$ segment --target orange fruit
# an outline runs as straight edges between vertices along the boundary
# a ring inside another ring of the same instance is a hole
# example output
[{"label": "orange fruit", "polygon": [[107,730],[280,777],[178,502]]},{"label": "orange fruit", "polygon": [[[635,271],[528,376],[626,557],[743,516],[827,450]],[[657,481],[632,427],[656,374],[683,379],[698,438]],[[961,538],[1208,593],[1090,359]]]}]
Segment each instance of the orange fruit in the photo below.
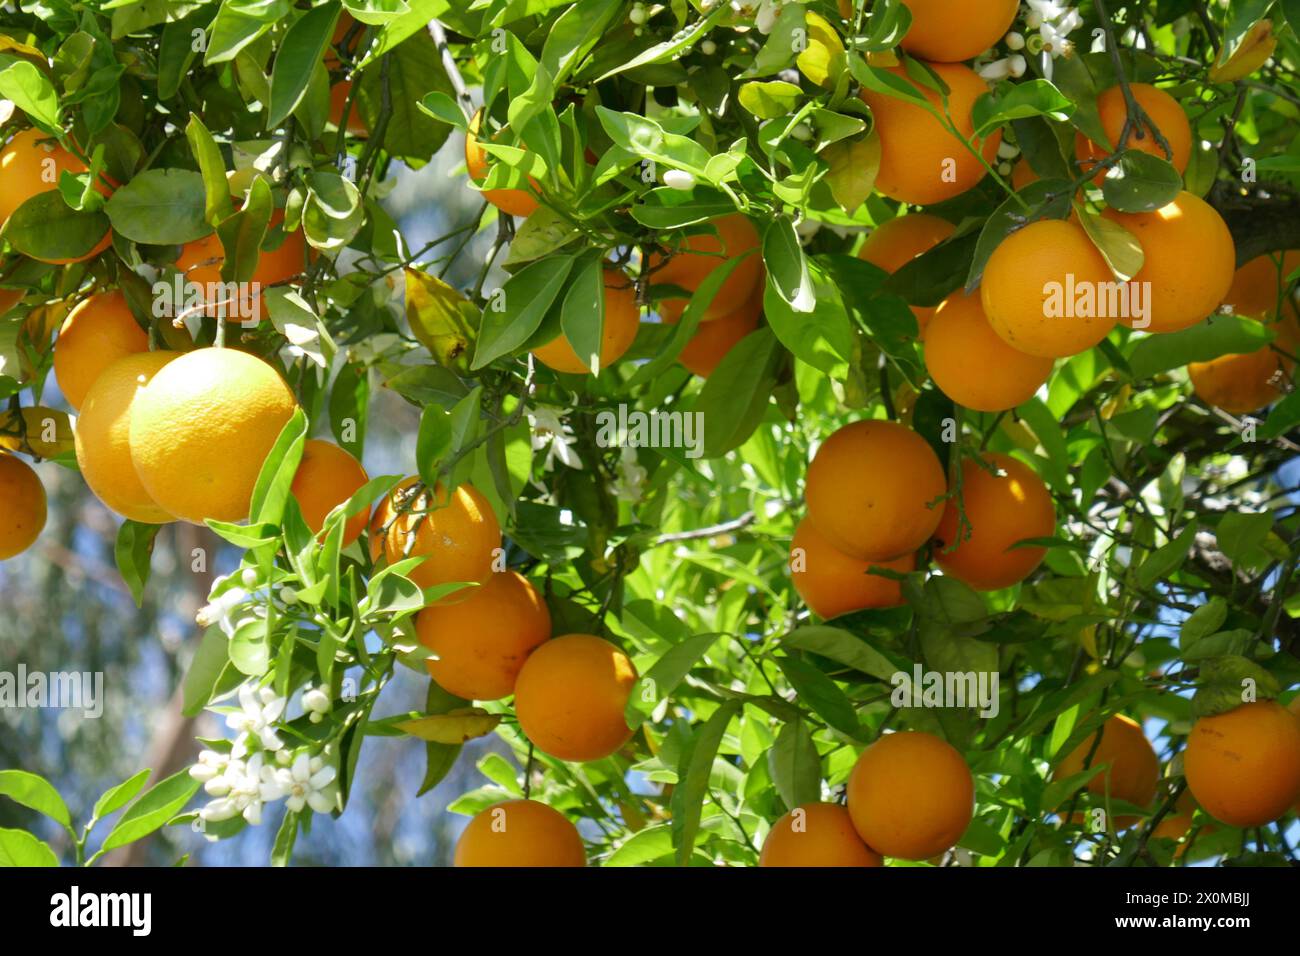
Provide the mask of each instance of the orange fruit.
[{"label": "orange fruit", "polygon": [[585,848],[576,827],[555,809],[532,800],[520,799],[500,802],[485,809],[472,818],[459,838],[454,855],[454,867],[582,867],[586,865]]},{"label": "orange fruit", "polygon": [[[1168,143],[1172,156],[1168,158],[1144,123],[1140,139],[1135,131],[1130,133],[1124,148],[1137,150],[1167,160],[1181,173],[1187,169],[1192,149],[1192,133],[1187,117],[1178,101],[1160,89],[1145,83],[1130,83],[1129,87],[1135,99]],[[1109,143],[1118,145],[1127,117],[1127,107],[1120,87],[1116,84],[1100,94],[1097,103],[1100,119]],[[1091,140],[1082,133],[1077,133],[1075,139],[1075,156],[1085,172],[1110,153],[1110,149]],[[1100,172],[1094,181],[1099,185],[1104,174]]]},{"label": "orange fruit", "polygon": [[[341,123],[354,84],[349,80],[340,80],[330,87],[330,105],[329,122],[336,127]],[[367,137],[370,131],[359,108],[359,102],[354,100],[347,121],[347,132],[358,137]]]},{"label": "orange fruit", "polygon": [[[608,269],[604,271],[605,307],[599,361],[600,369],[607,368],[624,355],[634,342],[640,326],[640,311],[632,282],[620,270]],[[585,374],[591,372],[589,356],[586,360],[578,356],[562,331],[557,337],[531,351],[535,358],[556,371],[572,374]]]},{"label": "orange fruit", "polygon": [[[1084,771],[1086,759],[1091,751],[1093,756],[1086,766],[1099,768],[1087,783],[1088,791],[1100,797],[1120,800],[1141,807],[1149,807],[1155,798],[1159,781],[1159,762],[1154,749],[1137,722],[1125,716],[1117,714],[1108,718],[1100,730],[1101,740],[1093,751],[1097,733],[1092,733],[1059,763],[1053,775],[1061,780]],[[1133,825],[1140,817],[1120,815],[1115,822],[1116,829],[1123,829]]]},{"label": "orange fruit", "polygon": [[33,544],[44,527],[47,515],[47,501],[44,489],[35,471],[25,461],[0,450],[0,560],[8,559],[22,552]]},{"label": "orange fruit", "polygon": [[[1152,212],[1131,214],[1105,209],[1102,216],[1122,226],[1137,238],[1144,252],[1144,264],[1130,284],[1149,284],[1149,295],[1144,297],[1150,309],[1146,331],[1161,333],[1181,330],[1196,324],[1216,311],[1232,286],[1236,256],[1233,239],[1219,213],[1197,196],[1184,191],[1168,205]],[[1133,317],[1122,317],[1123,322],[1138,329]]]},{"label": "orange fruit", "polygon": [[[1106,262],[1079,223],[1060,220],[1038,220],[1011,234],[998,245],[986,264],[981,283],[981,303],[993,329],[1008,344],[1019,351],[1033,356],[1059,358],[1077,354],[1099,343],[1113,328],[1118,317],[1100,314],[1108,310],[1100,301],[1115,280]],[[1080,300],[1080,295],[1092,296],[1092,304]]]},{"label": "orange fruit", "polygon": [[1199,718],[1192,727],[1184,757],[1184,772],[1193,797],[1213,818],[1236,827],[1259,827],[1285,816],[1300,797],[1300,720],[1275,700],[1261,700],[1243,704],[1223,714]]},{"label": "orange fruit", "polygon": [[[757,328],[762,315],[763,293],[763,284],[759,283],[746,302],[738,309],[719,319],[700,323],[695,332],[678,355],[678,361],[692,373],[706,379],[730,350]],[[680,319],[680,311],[671,316],[660,311],[665,324],[676,324]]]},{"label": "orange fruit", "polygon": [[[369,479],[364,469],[354,456],[334,443],[317,439],[309,439],[304,444],[302,458],[291,485],[291,491],[308,526],[319,534],[323,530],[327,516],[336,507],[342,504],[365,485]],[[342,544],[343,548],[355,541],[366,527],[369,517],[368,511],[363,511],[346,520]]]},{"label": "orange fruit", "polygon": [[630,659],[613,644],[593,635],[570,634],[544,642],[529,655],[517,677],[514,691],[516,713],[521,730],[541,751],[566,761],[591,761],[608,757],[620,749],[633,736],[623,714],[638,675]]},{"label": "orange fruit", "polygon": [[77,305],[63,322],[54,349],[54,373],[65,399],[72,408],[79,410],[89,390],[99,376],[113,361],[128,355],[148,350],[148,335],[137,322],[121,292],[115,290],[89,296]]},{"label": "orange fruit", "polygon": [[[268,287],[283,284],[305,272],[307,265],[308,247],[301,229],[283,235],[281,243],[273,250],[262,250],[249,284],[260,285],[263,295]],[[224,284],[220,274],[224,264],[224,248],[215,232],[183,246],[175,265],[185,278],[187,283],[205,291]],[[223,303],[228,317],[240,322],[259,317],[252,311],[251,303],[240,298],[233,302]],[[273,229],[282,225],[284,218],[283,211],[277,210],[272,214],[268,228]],[[207,315],[216,315],[218,303],[214,303],[207,311]],[[261,315],[265,315],[266,309],[264,302],[259,301]],[[251,295],[251,289],[240,293],[241,297]]]},{"label": "orange fruit", "polygon": [[979,411],[994,412],[1012,409],[1029,400],[1046,381],[1054,366],[1054,359],[1026,354],[1007,344],[993,329],[976,294],[967,295],[959,289],[939,305],[927,328],[925,340],[925,363],[931,377],[940,390],[957,404]]},{"label": "orange fruit", "polygon": [[551,619],[546,604],[528,579],[514,571],[492,573],[484,584],[468,591],[468,597],[458,603],[425,607],[415,619],[419,641],[438,656],[425,662],[432,677],[445,690],[468,700],[497,700],[514,692],[517,676],[530,652],[551,637]]},{"label": "orange fruit", "polygon": [[884,735],[860,754],[847,782],[848,808],[854,827],[867,845],[883,856],[909,860],[927,860],[948,850],[960,839],[973,817],[974,779],[962,755],[944,740],[925,732],[907,731]]},{"label": "orange fruit", "polygon": [[1274,324],[1276,335],[1275,342],[1249,353],[1229,354],[1207,362],[1189,363],[1187,367],[1194,393],[1206,403],[1238,415],[1249,413],[1271,404],[1285,396],[1284,385],[1294,366],[1291,356],[1300,351],[1300,324],[1293,315]]},{"label": "orange fruit", "polygon": [[[493,560],[501,546],[501,528],[488,502],[474,486],[468,483],[458,486],[449,496],[441,485],[431,493],[427,488],[413,489],[419,479],[412,477],[401,482],[376,508],[370,524],[369,543],[372,559],[392,564],[409,557],[424,557],[424,561],[406,575],[423,589],[449,583],[483,583],[492,573]],[[454,603],[467,598],[472,591],[464,589],[444,597],[443,602]]]},{"label": "orange fruit", "polygon": [[894,422],[871,420],[852,423],[837,430],[821,445],[808,469],[805,490],[810,523],[834,548],[862,561],[892,560],[914,552],[933,534],[943,512],[939,500],[947,489],[943,468],[931,447],[916,432]]},{"label": "orange fruit", "polygon": [[725,261],[741,257],[706,308],[702,320],[707,321],[722,318],[736,309],[736,303],[744,303],[761,283],[764,276],[760,237],[751,220],[738,211],[709,221],[715,232],[704,232],[687,235],[668,259],[657,253],[649,257],[650,281],[657,285],[675,285],[693,294],[708,276]]},{"label": "orange fruit", "polygon": [[[40,130],[32,128],[16,133],[0,151],[0,179],[5,187],[0,196],[0,226],[7,222],[12,213],[34,196],[57,189],[60,178],[64,172],[77,175],[87,172],[87,168],[78,158],[58,144],[52,137]],[[66,264],[91,258],[103,252],[111,243],[111,233],[107,232],[102,240],[88,253],[75,259],[43,260],[51,264]],[[108,195],[110,189],[102,182],[97,182],[95,188],[104,195]]]},{"label": "orange fruit", "polygon": [[901,43],[903,49],[920,59],[943,63],[953,63],[971,59],[996,45],[1009,30],[1018,10],[1018,0],[902,0],[912,16],[911,25]]},{"label": "orange fruit", "polygon": [[1019,191],[1029,184],[1038,180],[1038,176],[1026,159],[1022,156],[1014,165],[1012,169],[1011,182],[1014,189]]},{"label": "orange fruit", "polygon": [[235,522],[248,519],[252,493],[263,463],[296,409],[296,399],[278,372],[261,358],[234,349],[209,347],[187,352],[162,367],[135,398],[130,411],[130,455],[146,492],[162,510],[197,525],[211,519]]},{"label": "orange fruit", "polygon": [[174,520],[173,516],[158,506],[145,489],[132,462],[130,443],[130,418],[135,401],[158,372],[181,354],[168,351],[147,351],[121,357],[106,368],[87,393],[78,418],[75,436],[76,457],[83,477],[93,493],[111,510],[129,519],[150,524],[163,524]]},{"label": "orange fruit", "polygon": [[880,855],[867,846],[855,830],[848,810],[841,805],[824,803],[806,803],[783,815],[771,828],[762,846],[759,863],[763,867],[878,867],[883,865]]},{"label": "orange fruit", "polygon": [[[957,196],[981,182],[987,171],[962,141],[973,141],[974,127],[972,112],[975,101],[989,89],[985,81],[963,64],[928,63],[949,88],[948,109],[961,140],[948,131],[940,120],[918,105],[904,99],[863,89],[859,95],[870,106],[880,141],[881,157],[875,188],[882,195],[914,205],[929,205]],[[943,104],[939,93],[911,80],[902,67],[889,67],[889,71],[913,84],[942,116]],[[974,144],[986,162],[993,163],[1001,140],[1000,130]]]},{"label": "orange fruit", "polygon": [[872,572],[870,568],[874,565],[905,573],[915,570],[915,557],[911,553],[890,561],[876,562],[858,560],[838,550],[817,531],[806,517],[798,525],[791,541],[791,568],[794,587],[811,610],[822,618],[829,619],[857,610],[898,606],[902,603],[901,582]]},{"label": "orange fruit", "polygon": [[[1046,548],[1035,546],[1012,547],[1021,540],[1053,536],[1055,529],[1055,508],[1046,486],[1030,467],[1007,455],[987,453],[982,456],[1002,473],[995,476],[976,463],[962,461],[960,498],[967,522],[961,526],[956,492],[949,500],[935,535],[935,560],[945,573],[979,590],[996,590],[1012,586],[1028,577],[1045,557]],[[956,541],[954,550],[946,549]]]},{"label": "orange fruit", "polygon": [[1268,254],[1259,256],[1242,265],[1235,273],[1228,291],[1223,299],[1222,306],[1229,306],[1234,314],[1267,321],[1277,318],[1284,311],[1294,317],[1300,316],[1294,298],[1288,298],[1287,277],[1300,268],[1300,250],[1291,250],[1281,254]]},{"label": "orange fruit", "polygon": [[[922,213],[911,213],[887,221],[874,228],[857,253],[858,257],[875,265],[891,275],[913,259],[927,252],[951,236],[956,227],[945,219]],[[911,306],[922,336],[935,311],[934,307]]]},{"label": "orange fruit", "polygon": [[[511,188],[482,190],[483,199],[507,214],[524,218],[529,216],[538,208],[538,200],[533,194],[523,189]],[[471,119],[466,136],[465,154],[468,176],[476,183],[482,181],[489,171],[490,156],[479,144],[478,136],[482,115],[481,110]],[[536,189],[538,184],[530,177],[530,181]]]}]

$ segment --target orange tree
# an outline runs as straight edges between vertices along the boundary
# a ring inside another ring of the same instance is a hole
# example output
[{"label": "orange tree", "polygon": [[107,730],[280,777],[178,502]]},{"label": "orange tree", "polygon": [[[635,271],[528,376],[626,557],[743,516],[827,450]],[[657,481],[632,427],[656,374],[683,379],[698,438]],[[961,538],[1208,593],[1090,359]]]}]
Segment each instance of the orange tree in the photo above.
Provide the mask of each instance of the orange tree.
[{"label": "orange tree", "polygon": [[[943,4],[926,0],[584,0],[116,2],[93,8],[56,1],[0,11],[0,232],[1,558],[30,546],[46,516],[34,460],[80,468],[91,490],[122,516],[117,564],[135,594],[147,588],[152,540],[168,521],[203,522],[244,555],[212,591],[184,685],[185,709],[225,714],[230,733],[206,742],[192,769],[146,789],[144,773],[104,796],[92,821],[130,804],[98,853],[175,822],[221,840],[255,824],[279,826],[273,859],[288,861],[299,830],[345,811],[360,751],[377,734],[421,740],[432,788],[471,738],[499,733],[518,759],[483,758],[484,785],[451,806],[473,817],[455,860],[478,864],[1138,864],[1287,858],[1300,788],[1300,725],[1280,702],[1297,683],[1296,344],[1298,5],[1290,0]],[[395,178],[464,149],[460,186],[481,196],[477,215],[421,249],[409,246],[383,202]],[[361,467],[369,397],[384,388],[421,410],[408,474],[370,478]],[[0,791],[69,825],[79,863],[97,854],[46,783],[6,769]],[[424,710],[391,715],[379,701],[397,667],[431,676]],[[477,233],[495,237],[474,282],[446,281]],[[53,858],[36,837],[5,831],[7,855],[31,863]]]}]

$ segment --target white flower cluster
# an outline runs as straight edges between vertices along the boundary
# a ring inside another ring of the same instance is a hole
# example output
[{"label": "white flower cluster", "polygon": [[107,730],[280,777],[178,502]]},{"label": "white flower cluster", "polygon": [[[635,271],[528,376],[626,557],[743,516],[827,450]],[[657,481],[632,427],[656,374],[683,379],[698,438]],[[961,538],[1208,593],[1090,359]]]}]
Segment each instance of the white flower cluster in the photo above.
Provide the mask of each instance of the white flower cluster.
[{"label": "white flower cluster", "polygon": [[[216,823],[240,816],[251,825],[261,824],[264,805],[284,799],[289,810],[298,813],[306,807],[320,813],[329,813],[338,806],[337,769],[309,748],[287,749],[275,726],[285,712],[288,701],[269,687],[256,688],[247,682],[238,690],[239,708],[227,716],[226,724],[237,733],[230,754],[205,749],[188,773],[202,783],[211,801],[198,812],[203,823]],[[302,702],[314,721],[330,709],[330,700],[322,690],[308,688]]]},{"label": "white flower cluster", "polygon": [[1024,16],[1024,24],[1029,36],[1017,31],[1009,32],[1003,40],[1010,54],[978,66],[977,71],[985,80],[993,81],[1024,76],[1027,68],[1026,54],[1039,57],[1043,76],[1052,79],[1054,60],[1058,57],[1071,55],[1074,46],[1068,36],[1082,25],[1083,20],[1077,9],[1057,0],[1026,0],[1028,9]]},{"label": "white flower cluster", "polygon": [[547,453],[542,469],[548,472],[552,470],[556,459],[569,468],[580,469],[584,466],[572,446],[576,443],[576,436],[571,426],[563,419],[561,409],[539,405],[530,410],[528,416],[531,432],[531,444],[534,452],[546,449]]}]

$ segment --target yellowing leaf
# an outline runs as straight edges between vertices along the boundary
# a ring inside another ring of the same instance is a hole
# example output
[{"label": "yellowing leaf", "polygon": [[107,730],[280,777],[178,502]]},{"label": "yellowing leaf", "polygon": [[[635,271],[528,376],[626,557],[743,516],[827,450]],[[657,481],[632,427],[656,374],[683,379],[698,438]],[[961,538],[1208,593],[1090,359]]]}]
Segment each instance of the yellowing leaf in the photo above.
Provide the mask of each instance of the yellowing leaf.
[{"label": "yellowing leaf", "polygon": [[831,89],[835,87],[838,78],[846,68],[846,55],[845,48],[838,34],[827,20],[815,13],[809,11],[806,15],[807,45],[795,60],[799,69],[810,81],[820,86]]},{"label": "yellowing leaf", "polygon": [[1217,62],[1209,71],[1208,78],[1213,83],[1231,82],[1245,77],[1259,69],[1272,55],[1277,43],[1277,38],[1273,33],[1271,20],[1264,19],[1253,25],[1226,61]]},{"label": "yellowing leaf", "polygon": [[438,363],[459,372],[467,373],[481,318],[479,310],[460,293],[437,277],[408,267],[405,272],[406,315],[414,336],[428,348]]},{"label": "yellowing leaf", "polygon": [[501,715],[488,713],[480,708],[457,708],[445,714],[433,715],[396,723],[396,727],[408,734],[430,742],[449,744],[459,744],[474,738],[484,736],[492,731],[501,722]]},{"label": "yellowing leaf", "polygon": [[1120,281],[1128,281],[1140,271],[1144,262],[1144,252],[1140,243],[1134,235],[1117,223],[1079,208],[1079,219],[1089,237]]},{"label": "yellowing leaf", "polygon": [[853,213],[871,194],[880,167],[881,150],[879,138],[873,130],[868,136],[857,140],[843,140],[826,146],[818,155],[831,166],[826,181],[836,202],[848,213]]},{"label": "yellowing leaf", "polygon": [[0,412],[0,447],[13,451],[23,451],[41,458],[52,458],[74,450],[73,424],[66,412],[42,406],[29,406],[21,409],[21,419],[11,411]]}]

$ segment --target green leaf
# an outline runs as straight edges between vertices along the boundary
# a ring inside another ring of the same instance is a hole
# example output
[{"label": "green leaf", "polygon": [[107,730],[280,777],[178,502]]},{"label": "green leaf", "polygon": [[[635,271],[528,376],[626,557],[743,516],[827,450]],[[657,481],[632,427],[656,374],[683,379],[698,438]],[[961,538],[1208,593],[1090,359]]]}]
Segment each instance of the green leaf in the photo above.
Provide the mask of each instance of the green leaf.
[{"label": "green leaf", "polygon": [[182,713],[186,716],[195,716],[208,704],[221,677],[229,664],[229,640],[220,627],[213,625],[205,630],[184,677]]},{"label": "green leaf", "polygon": [[152,554],[156,537],[161,526],[141,523],[127,518],[119,528],[114,549],[116,564],[123,580],[127,586],[137,607],[142,605],[143,593],[150,574]]},{"label": "green leaf", "polygon": [[298,408],[282,430],[261,468],[250,500],[250,513],[253,523],[265,523],[278,526],[282,519],[293,479],[301,460],[303,447],[310,426],[302,409]]},{"label": "green leaf", "polygon": [[1167,205],[1175,199],[1183,189],[1182,176],[1166,159],[1128,148],[1121,155],[1117,164],[1108,171],[1102,183],[1103,194],[1107,205],[1120,212],[1136,213],[1153,211]]},{"label": "green leaf", "polygon": [[813,652],[848,667],[887,682],[891,680],[901,670],[898,665],[864,640],[848,631],[835,627],[811,625],[798,628],[783,637],[782,646]]},{"label": "green leaf", "polygon": [[5,796],[24,806],[42,813],[71,831],[71,817],[65,802],[54,787],[43,778],[33,773],[21,770],[0,770],[0,795]]},{"label": "green leaf", "polygon": [[585,261],[575,264],[573,275],[561,306],[561,327],[564,335],[580,360],[595,374],[599,374],[605,321],[605,285],[603,260],[598,256],[590,256]]},{"label": "green leaf", "polygon": [[110,224],[103,212],[78,211],[70,207],[57,188],[35,194],[11,214],[3,230],[4,236],[20,253],[45,261],[78,260],[90,253],[104,239]]},{"label": "green leaf", "polygon": [[502,288],[491,297],[483,315],[483,323],[471,366],[473,370],[481,369],[500,357],[513,353],[525,345],[539,328],[564,285],[575,262],[571,256],[551,256],[530,264],[508,279]]},{"label": "green leaf", "polygon": [[798,695],[800,702],[826,721],[830,726],[851,737],[857,737],[861,732],[861,725],[851,702],[834,681],[819,669],[792,657],[781,656],[777,658],[777,663]]},{"label": "green leaf", "polygon": [[705,169],[711,157],[709,153],[693,139],[666,131],[654,120],[631,113],[614,111],[598,105],[596,112],[601,125],[615,144],[641,158],[693,173],[697,179],[708,180]]},{"label": "green leaf", "polygon": [[[416,796],[421,796],[439,783],[451,769],[462,750],[462,744],[439,743],[430,741],[426,743],[426,773]],[[426,696],[425,714],[437,714],[468,706],[469,702],[447,692],[431,679]]]},{"label": "green leaf", "polygon": [[419,108],[419,101],[433,90],[450,95],[454,93],[435,43],[426,29],[422,28],[391,51],[387,74],[388,92],[386,101],[383,62],[362,71],[357,100],[367,126],[375,131],[386,102],[391,115],[383,140],[385,151],[416,169],[422,168],[443,145],[453,128]]},{"label": "green leaf", "polygon": [[690,860],[699,830],[704,801],[717,752],[728,724],[740,711],[742,704],[735,700],[728,700],[719,706],[705,723],[699,728],[689,746],[683,753],[678,772],[678,781],[671,798],[673,833],[678,865],[684,866]]},{"label": "green leaf", "polygon": [[114,192],[104,208],[114,230],[131,241],[152,245],[181,245],[203,237],[212,231],[206,219],[206,191],[204,178],[200,173],[184,169],[167,168],[146,170]]},{"label": "green leaf", "polygon": [[1235,565],[1251,565],[1264,557],[1263,546],[1274,524],[1274,515],[1270,512],[1252,513],[1237,511],[1224,514],[1215,529],[1215,533],[1219,548]]},{"label": "green leaf", "polygon": [[802,92],[796,84],[778,80],[776,81],[753,81],[742,84],[738,92],[738,100],[743,108],[761,119],[776,119],[787,115],[794,111],[799,104]]},{"label": "green leaf", "polygon": [[155,785],[127,809],[109,834],[96,857],[142,838],[164,826],[177,815],[198,789],[201,783],[191,777],[187,770],[183,770]]},{"label": "green leaf", "polygon": [[152,771],[148,769],[144,769],[117,785],[104,792],[93,807],[93,819],[102,820],[124,806],[138,794],[146,783]]},{"label": "green leaf", "polygon": [[53,136],[59,136],[63,134],[61,113],[57,91],[47,74],[27,60],[13,59],[0,72],[0,98],[10,100],[41,130]]},{"label": "green leaf", "polygon": [[983,96],[976,100],[972,112],[976,138],[984,138],[997,127],[1014,120],[1043,116],[1058,122],[1067,121],[1074,111],[1074,103],[1049,81],[1044,79],[1034,79],[1012,84],[1005,84],[994,93]]},{"label": "green leaf", "polygon": [[767,328],[759,328],[738,343],[726,354],[705,383],[696,403],[695,411],[704,416],[704,456],[711,458],[723,455],[744,443],[758,425],[766,411],[776,380],[776,371],[781,352],[776,339]]},{"label": "green leaf", "polygon": [[1198,524],[1194,519],[1178,533],[1172,540],[1149,555],[1138,569],[1136,575],[1137,583],[1143,587],[1149,587],[1159,580],[1166,578],[1180,568],[1186,560],[1188,552],[1198,529]]},{"label": "green leaf", "polygon": [[768,272],[769,284],[794,311],[804,313],[812,312],[816,304],[816,297],[807,262],[792,223],[787,217],[779,216],[769,225],[763,236],[763,258]]},{"label": "green leaf", "polygon": [[226,219],[234,212],[224,162],[219,148],[211,134],[198,116],[192,112],[186,128],[186,137],[199,168],[205,194],[204,218],[207,223],[213,226]]},{"label": "green leaf", "polygon": [[788,809],[819,800],[821,793],[821,759],[806,721],[798,718],[783,723],[775,742],[768,752],[768,769],[774,785]]},{"label": "green leaf", "polygon": [[265,127],[269,130],[281,124],[298,106],[306,92],[314,70],[327,51],[338,19],[340,7],[335,1],[311,8],[289,27],[276,54],[271,79],[271,99]]},{"label": "green leaf", "polygon": [[16,829],[0,828],[0,867],[55,867],[59,865],[57,857],[48,845],[33,835],[25,831]]},{"label": "green leaf", "polygon": [[1272,339],[1272,333],[1267,325],[1250,318],[1228,315],[1216,315],[1187,329],[1178,332],[1149,335],[1139,340],[1127,358],[1134,380],[1141,381],[1163,372],[1194,362],[1205,362],[1225,355],[1251,352],[1266,346]]},{"label": "green leaf", "polygon": [[657,705],[668,698],[686,676],[699,662],[721,635],[716,633],[706,633],[691,637],[669,648],[638,680],[627,702],[624,716],[629,727],[635,729],[644,721]]},{"label": "green leaf", "polygon": [[308,190],[303,212],[303,230],[306,240],[313,248],[328,254],[337,254],[356,237],[365,221],[365,210],[358,187],[339,173],[316,171],[306,175]]}]

